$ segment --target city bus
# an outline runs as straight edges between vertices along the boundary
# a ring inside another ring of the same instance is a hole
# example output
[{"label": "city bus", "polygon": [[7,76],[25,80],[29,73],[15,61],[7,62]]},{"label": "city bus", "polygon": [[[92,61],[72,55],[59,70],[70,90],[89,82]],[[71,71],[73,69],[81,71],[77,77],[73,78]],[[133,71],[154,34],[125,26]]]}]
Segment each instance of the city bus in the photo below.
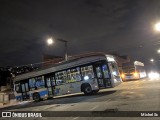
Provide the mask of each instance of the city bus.
[{"label": "city bus", "polygon": [[122,77],[122,80],[126,80],[135,79],[145,78],[146,76],[146,72],[144,67],[144,63],[137,61],[133,61],[135,62],[131,62],[129,63],[123,64],[121,77]]},{"label": "city bus", "polygon": [[116,87],[115,86],[119,85],[122,81],[118,69],[116,61],[113,56],[104,54],[98,54],[92,55],[94,54],[91,55],[83,56],[72,59],[59,63],[47,68],[31,72],[16,76],[14,79],[14,94],[17,100],[23,101],[26,100],[30,100],[39,101],[43,99],[52,98],[63,95],[77,93],[84,92],[84,94],[88,95],[93,93],[97,93],[100,89]]}]

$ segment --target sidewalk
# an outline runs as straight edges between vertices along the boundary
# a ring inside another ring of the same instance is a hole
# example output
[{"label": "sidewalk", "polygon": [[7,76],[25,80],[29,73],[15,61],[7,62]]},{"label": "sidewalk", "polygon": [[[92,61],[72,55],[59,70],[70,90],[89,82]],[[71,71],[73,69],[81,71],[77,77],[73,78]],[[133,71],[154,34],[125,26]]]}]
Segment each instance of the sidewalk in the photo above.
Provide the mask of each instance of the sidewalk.
[{"label": "sidewalk", "polygon": [[3,108],[17,105],[24,104],[29,102],[31,101],[23,101],[19,102],[21,101],[16,101],[16,99],[12,99],[12,100],[9,101],[11,102],[4,104],[0,103],[0,108]]}]

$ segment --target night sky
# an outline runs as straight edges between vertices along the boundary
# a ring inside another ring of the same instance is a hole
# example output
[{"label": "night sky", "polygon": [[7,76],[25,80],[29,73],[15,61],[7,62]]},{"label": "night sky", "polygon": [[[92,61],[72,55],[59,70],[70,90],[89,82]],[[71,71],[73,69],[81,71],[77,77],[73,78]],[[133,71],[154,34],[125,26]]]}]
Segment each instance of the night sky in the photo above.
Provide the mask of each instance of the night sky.
[{"label": "night sky", "polygon": [[71,55],[92,51],[111,53],[117,53],[121,55],[130,55],[134,59],[144,62],[148,61],[152,58],[158,60],[159,56],[156,51],[160,46],[160,33],[154,31],[153,26],[156,22],[160,20],[160,0],[0,0],[0,66],[15,65],[23,65],[32,63],[41,62],[44,54],[48,54],[62,56],[64,55],[64,44],[55,40],[55,45],[49,46],[46,43],[47,38],[51,36],[55,38],[60,38],[64,39],[68,41],[68,54]]}]

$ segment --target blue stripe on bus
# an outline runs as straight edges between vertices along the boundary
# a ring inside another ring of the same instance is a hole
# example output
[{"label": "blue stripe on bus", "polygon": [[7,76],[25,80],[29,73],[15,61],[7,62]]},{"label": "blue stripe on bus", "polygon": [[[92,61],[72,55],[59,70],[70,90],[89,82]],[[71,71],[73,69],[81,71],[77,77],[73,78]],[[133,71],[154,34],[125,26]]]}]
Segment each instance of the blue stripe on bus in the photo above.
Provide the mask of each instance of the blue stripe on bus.
[{"label": "blue stripe on bus", "polygon": [[[45,96],[47,94],[48,96],[48,91],[46,90],[42,91],[40,91],[38,92],[40,96]],[[22,95],[18,95],[20,96],[15,96],[16,100],[22,100]],[[32,97],[33,93],[30,93],[29,96]]]},{"label": "blue stripe on bus", "polygon": [[21,94],[20,96],[15,96],[16,98],[16,100],[21,100],[22,98]]},{"label": "blue stripe on bus", "polygon": [[47,94],[48,96],[48,91],[46,89],[45,91],[41,91],[39,92],[40,96],[45,96]]}]

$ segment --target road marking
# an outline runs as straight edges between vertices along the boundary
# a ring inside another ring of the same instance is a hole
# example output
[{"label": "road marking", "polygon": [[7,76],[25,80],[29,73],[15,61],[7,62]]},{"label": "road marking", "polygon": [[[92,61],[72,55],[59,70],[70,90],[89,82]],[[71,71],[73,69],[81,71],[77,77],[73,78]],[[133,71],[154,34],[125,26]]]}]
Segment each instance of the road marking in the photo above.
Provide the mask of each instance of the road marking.
[{"label": "road marking", "polygon": [[100,106],[98,105],[96,105],[96,106],[90,109],[91,110],[93,110],[97,108],[98,107]]},{"label": "road marking", "polygon": [[107,102],[111,101],[111,99],[108,99]]},{"label": "road marking", "polygon": [[43,111],[53,107],[56,107],[58,105],[50,105],[50,106],[43,109],[40,110]]},{"label": "road marking", "polygon": [[71,120],[75,120],[79,118],[80,117],[76,117]]}]

